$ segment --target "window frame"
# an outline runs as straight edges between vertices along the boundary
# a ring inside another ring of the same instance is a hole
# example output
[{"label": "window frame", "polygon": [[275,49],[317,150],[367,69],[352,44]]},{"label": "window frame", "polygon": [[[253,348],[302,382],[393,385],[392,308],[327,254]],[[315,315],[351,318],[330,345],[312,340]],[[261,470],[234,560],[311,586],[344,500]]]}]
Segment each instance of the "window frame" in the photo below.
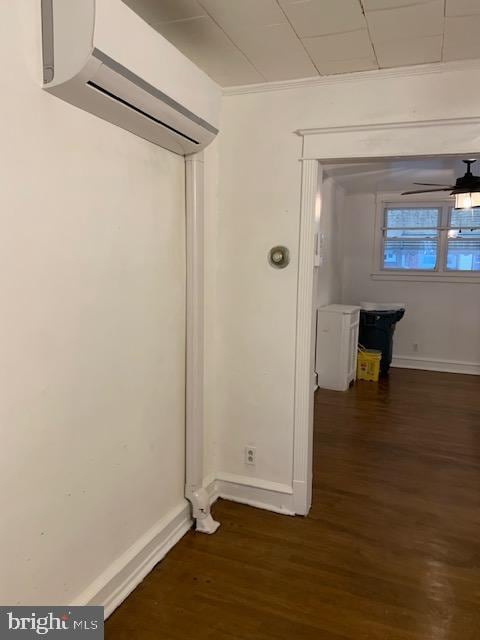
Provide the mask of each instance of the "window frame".
[{"label": "window frame", "polygon": [[[403,196],[399,193],[378,193],[376,197],[375,228],[374,235],[373,267],[370,278],[378,280],[423,281],[480,283],[480,271],[464,271],[447,269],[448,231],[450,227],[450,212],[454,204],[454,199],[442,193],[413,194],[409,196]],[[383,264],[384,248],[385,210],[389,207],[426,208],[430,207],[440,209],[438,225],[437,263],[434,269],[426,270],[385,268]]]}]

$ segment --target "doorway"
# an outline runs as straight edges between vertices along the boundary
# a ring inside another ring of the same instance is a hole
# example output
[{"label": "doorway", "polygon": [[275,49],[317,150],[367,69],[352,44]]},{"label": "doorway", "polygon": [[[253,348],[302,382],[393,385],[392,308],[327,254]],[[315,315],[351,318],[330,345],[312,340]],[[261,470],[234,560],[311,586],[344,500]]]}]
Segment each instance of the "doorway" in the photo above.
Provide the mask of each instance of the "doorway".
[{"label": "doorway", "polygon": [[387,159],[414,159],[456,156],[469,157],[476,154],[480,146],[478,131],[479,118],[459,118],[458,119],[384,123],[333,128],[300,130],[296,133],[303,137],[301,203],[301,222],[300,226],[296,364],[295,377],[294,452],[294,495],[297,513],[308,513],[312,497],[314,381],[312,376],[314,356],[314,297],[313,292],[315,255],[311,247],[315,245],[315,216],[323,198],[323,176],[324,165],[362,161],[381,161]]}]

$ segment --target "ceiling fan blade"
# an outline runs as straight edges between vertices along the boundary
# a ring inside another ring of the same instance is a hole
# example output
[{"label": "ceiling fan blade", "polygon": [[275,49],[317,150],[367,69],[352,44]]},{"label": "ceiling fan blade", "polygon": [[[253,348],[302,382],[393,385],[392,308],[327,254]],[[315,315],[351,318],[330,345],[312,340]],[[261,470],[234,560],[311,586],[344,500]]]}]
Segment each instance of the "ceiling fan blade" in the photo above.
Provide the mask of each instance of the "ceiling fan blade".
[{"label": "ceiling fan blade", "polygon": [[[427,186],[450,187],[448,186],[450,185],[435,183],[423,183],[413,182],[414,185]],[[454,187],[455,186],[451,186],[452,190]]]},{"label": "ceiling fan blade", "polygon": [[445,188],[428,189],[424,190],[416,190],[404,192],[400,195],[405,195],[416,194],[433,192],[448,191],[453,191],[451,190],[455,187],[449,187]]}]

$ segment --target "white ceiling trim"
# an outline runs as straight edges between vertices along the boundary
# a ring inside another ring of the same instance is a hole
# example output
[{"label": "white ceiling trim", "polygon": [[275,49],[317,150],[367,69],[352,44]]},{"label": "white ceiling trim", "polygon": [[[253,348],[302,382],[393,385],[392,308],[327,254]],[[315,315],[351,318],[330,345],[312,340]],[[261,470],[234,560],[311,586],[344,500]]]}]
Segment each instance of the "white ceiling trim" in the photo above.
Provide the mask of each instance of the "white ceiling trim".
[{"label": "white ceiling trim", "polygon": [[228,87],[223,87],[223,96],[233,96],[247,94],[286,90],[347,83],[368,81],[373,79],[380,80],[398,77],[410,77],[455,71],[463,71],[480,70],[480,59],[448,62],[438,62],[427,64],[386,69],[382,69],[325,76],[304,78],[296,80],[277,81]]},{"label": "white ceiling trim", "polygon": [[366,124],[326,127],[303,129],[297,129],[294,133],[300,136],[307,136],[311,135],[344,133],[366,131],[378,131],[389,130],[418,128],[455,125],[480,125],[480,116],[474,116],[470,117],[451,118],[443,119],[419,120]]}]

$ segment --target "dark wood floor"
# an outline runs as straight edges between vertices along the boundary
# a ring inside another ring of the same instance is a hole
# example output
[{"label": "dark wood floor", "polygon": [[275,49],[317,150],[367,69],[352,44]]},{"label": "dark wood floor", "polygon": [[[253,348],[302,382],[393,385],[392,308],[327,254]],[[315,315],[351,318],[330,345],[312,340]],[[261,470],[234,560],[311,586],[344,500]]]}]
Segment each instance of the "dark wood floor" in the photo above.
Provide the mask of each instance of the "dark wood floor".
[{"label": "dark wood floor", "polygon": [[189,532],[106,623],[106,639],[119,640],[280,640],[479,640],[480,632],[480,381],[478,377],[393,369],[389,379],[379,385],[362,382],[346,393],[318,391],[316,397],[314,506],[308,518],[291,518],[220,500],[214,512],[223,525],[213,537]]}]

